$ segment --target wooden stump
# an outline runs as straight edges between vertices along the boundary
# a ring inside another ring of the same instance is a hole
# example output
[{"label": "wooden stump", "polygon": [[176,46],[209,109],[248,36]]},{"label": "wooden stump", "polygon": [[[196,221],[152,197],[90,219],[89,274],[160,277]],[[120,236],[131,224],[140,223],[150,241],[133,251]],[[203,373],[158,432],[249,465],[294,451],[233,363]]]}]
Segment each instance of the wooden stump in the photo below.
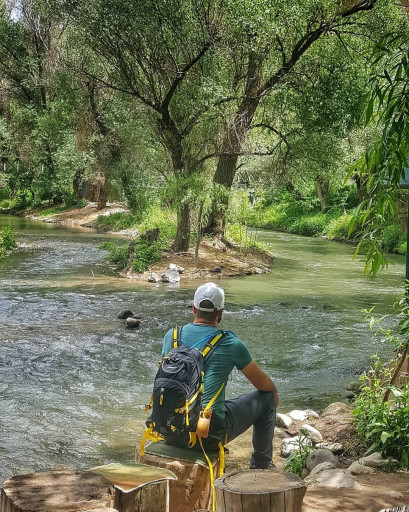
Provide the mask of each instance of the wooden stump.
[{"label": "wooden stump", "polygon": [[301,512],[303,499],[306,491],[306,483],[297,476],[291,473],[272,470],[251,470],[247,471],[231,473],[220,478],[215,481],[216,501],[216,512]]},{"label": "wooden stump", "polygon": [[102,476],[91,472],[75,471],[60,471],[62,472],[39,473],[18,475],[4,482],[1,495],[2,512],[22,512],[26,511],[35,512],[80,512],[113,506],[114,492],[114,486]]},{"label": "wooden stump", "polygon": [[121,512],[168,512],[168,484],[167,480],[162,482],[154,482],[150,484],[146,484],[139,488],[129,492],[124,492],[117,488],[115,490],[115,495],[114,506]]},{"label": "wooden stump", "polygon": [[[169,481],[169,512],[193,512],[199,509],[211,509],[212,492],[208,467],[198,463],[162,456],[146,453],[142,457],[137,448],[136,453],[136,462],[164,468],[170,470],[177,476],[177,480]],[[214,475],[216,479],[219,475],[219,461],[217,461],[213,467]]]}]

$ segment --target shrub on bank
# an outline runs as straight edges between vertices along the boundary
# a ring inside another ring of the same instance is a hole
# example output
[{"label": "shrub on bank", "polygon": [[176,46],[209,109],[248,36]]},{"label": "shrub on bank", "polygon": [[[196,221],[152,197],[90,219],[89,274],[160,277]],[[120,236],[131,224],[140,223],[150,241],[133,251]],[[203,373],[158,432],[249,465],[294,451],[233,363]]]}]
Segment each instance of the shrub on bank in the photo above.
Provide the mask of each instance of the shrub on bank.
[{"label": "shrub on bank", "polygon": [[9,251],[14,249],[17,247],[17,243],[13,232],[11,228],[9,227],[4,227],[0,232],[0,257],[4,257],[8,250]]},{"label": "shrub on bank", "polygon": [[[382,366],[378,359],[370,375],[364,374],[361,379],[364,383],[361,393],[356,399],[354,412],[357,431],[361,438],[366,444],[368,453],[380,452],[384,458],[392,457],[398,460],[402,468],[409,469],[409,383],[405,383],[402,387],[390,386],[391,371],[389,366]],[[392,400],[384,401],[385,392],[390,387]]]},{"label": "shrub on bank", "polygon": [[98,217],[98,225],[113,230],[127,229],[131,228],[141,233],[153,230],[158,230],[158,239],[151,241],[141,237],[126,244],[119,242],[105,242],[99,247],[108,251],[108,260],[117,266],[120,271],[126,268],[131,268],[135,271],[141,273],[148,269],[149,266],[161,259],[162,252],[169,247],[176,234],[176,224],[173,218],[167,210],[156,207],[152,207],[144,216],[142,222],[137,216],[127,213],[121,212],[113,214],[109,216],[102,216]]},{"label": "shrub on bank", "polygon": [[391,253],[394,252],[399,252],[402,245],[405,241],[405,236],[399,224],[393,224],[386,227],[383,231],[382,236],[383,240],[382,243],[382,248],[386,251]]}]

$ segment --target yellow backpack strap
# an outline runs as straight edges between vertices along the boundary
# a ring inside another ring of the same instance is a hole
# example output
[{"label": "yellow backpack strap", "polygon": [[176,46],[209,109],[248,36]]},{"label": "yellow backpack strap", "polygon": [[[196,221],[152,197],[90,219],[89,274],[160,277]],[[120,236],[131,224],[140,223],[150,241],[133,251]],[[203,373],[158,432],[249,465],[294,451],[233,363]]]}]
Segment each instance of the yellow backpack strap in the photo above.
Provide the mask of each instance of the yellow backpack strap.
[{"label": "yellow backpack strap", "polygon": [[172,338],[172,348],[176,348],[181,345],[181,334],[182,328],[180,327],[176,327],[173,329]]},{"label": "yellow backpack strap", "polygon": [[194,447],[197,441],[198,436],[197,436],[196,432],[189,432],[189,440],[188,447],[190,448]]},{"label": "yellow backpack strap", "polygon": [[222,442],[219,442],[219,450],[220,468],[220,477],[224,475],[225,465],[225,453],[224,448]]},{"label": "yellow backpack strap", "polygon": [[204,455],[206,459],[209,468],[210,478],[212,493],[212,512],[215,512],[215,497],[214,480],[214,476],[213,467],[211,462],[204,449],[201,437],[199,436],[198,435],[198,439]]},{"label": "yellow backpack strap", "polygon": [[222,331],[214,336],[206,345],[202,353],[204,359],[212,349],[213,350],[218,341],[220,340],[225,333],[226,332]]},{"label": "yellow backpack strap", "polygon": [[145,453],[145,446],[146,442],[148,439],[153,442],[164,441],[164,438],[158,433],[153,430],[153,427],[149,427],[145,429],[145,432],[141,442],[140,449],[140,455],[144,455]]},{"label": "yellow backpack strap", "polygon": [[222,384],[216,393],[208,403],[205,407],[204,409],[205,411],[211,409],[212,406],[217,398],[221,392],[224,386],[224,383],[222,383]]}]

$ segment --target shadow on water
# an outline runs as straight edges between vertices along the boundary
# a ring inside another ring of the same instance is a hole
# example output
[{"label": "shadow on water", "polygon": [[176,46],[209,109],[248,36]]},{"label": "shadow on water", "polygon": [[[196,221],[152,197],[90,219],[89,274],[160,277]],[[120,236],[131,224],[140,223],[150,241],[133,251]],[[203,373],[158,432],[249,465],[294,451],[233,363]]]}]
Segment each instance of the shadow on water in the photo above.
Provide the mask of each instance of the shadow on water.
[{"label": "shadow on water", "polygon": [[[135,280],[120,279],[102,265],[106,253],[97,248],[106,235],[93,232],[80,232],[59,226],[29,222],[24,219],[0,216],[0,228],[10,223],[18,233],[21,251],[0,261],[0,430],[1,480],[17,473],[64,468],[85,468],[113,461],[132,461],[134,446],[141,438],[146,413],[141,410],[149,398],[153,379],[158,363],[163,333],[172,326],[191,321],[189,305],[197,282],[183,282],[177,286],[145,284]],[[258,236],[270,243],[277,257],[271,274],[222,281],[228,297],[222,327],[231,329],[247,343],[256,361],[275,378],[281,394],[281,410],[310,407],[320,409],[331,401],[339,400],[345,387],[368,365],[371,353],[379,352],[386,354],[388,349],[368,331],[361,310],[375,305],[379,314],[388,314],[404,279],[404,263],[402,258],[395,258],[395,265],[373,280],[362,277],[362,263],[352,260],[353,247],[321,240],[266,232]],[[140,331],[129,331],[116,316],[119,310],[129,308],[142,316]],[[244,392],[249,385],[239,372],[234,372],[227,391],[232,396]]]}]

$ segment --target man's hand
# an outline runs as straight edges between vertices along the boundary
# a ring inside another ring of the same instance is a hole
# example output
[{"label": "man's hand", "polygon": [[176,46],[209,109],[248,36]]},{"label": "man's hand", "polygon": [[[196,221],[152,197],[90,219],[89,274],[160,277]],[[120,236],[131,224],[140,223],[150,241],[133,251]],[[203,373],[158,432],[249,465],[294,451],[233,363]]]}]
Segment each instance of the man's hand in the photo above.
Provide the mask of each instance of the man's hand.
[{"label": "man's hand", "polygon": [[274,383],[270,377],[252,360],[246,367],[241,370],[248,380],[259,390],[273,393],[276,407],[278,406],[279,402],[279,397],[277,389]]}]

